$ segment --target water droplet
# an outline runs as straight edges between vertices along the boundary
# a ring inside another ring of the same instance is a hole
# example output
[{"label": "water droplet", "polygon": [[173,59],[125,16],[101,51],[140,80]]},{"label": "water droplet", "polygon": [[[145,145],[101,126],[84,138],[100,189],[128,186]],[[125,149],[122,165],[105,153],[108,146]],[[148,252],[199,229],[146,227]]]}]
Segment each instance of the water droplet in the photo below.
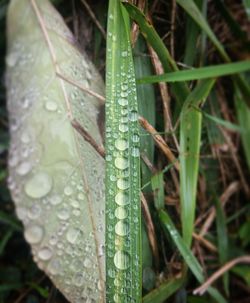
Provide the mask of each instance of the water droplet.
[{"label": "water droplet", "polygon": [[13,52],[9,54],[6,58],[6,64],[10,67],[14,67],[18,61],[19,55],[19,53],[17,52]]},{"label": "water droplet", "polygon": [[31,169],[31,164],[28,162],[24,162],[22,163],[18,166],[16,170],[17,174],[20,174],[18,175],[23,176],[29,173]]},{"label": "water droplet", "polygon": [[66,236],[66,237],[69,243],[70,242],[72,244],[74,244],[77,240],[81,234],[82,233],[80,229],[72,228],[70,228],[67,233]]},{"label": "water droplet", "polygon": [[73,193],[73,189],[69,186],[66,186],[64,190],[64,194],[67,196],[69,196]]},{"label": "water droplet", "polygon": [[57,103],[53,101],[47,101],[45,104],[45,108],[49,111],[56,111],[58,107]]},{"label": "water droplet", "polygon": [[38,252],[38,257],[42,260],[46,261],[50,259],[52,256],[52,250],[48,247],[45,247],[41,248]]},{"label": "water droplet", "polygon": [[108,270],[108,275],[110,278],[114,278],[115,276],[115,270],[111,269]]},{"label": "water droplet", "polygon": [[37,225],[32,225],[25,230],[24,235],[26,240],[31,244],[38,244],[42,239],[44,235],[44,231],[42,227]]},{"label": "water droplet", "polygon": [[63,200],[62,197],[56,194],[55,194],[51,196],[49,200],[52,205],[56,205],[60,204]]},{"label": "water droplet", "polygon": [[134,143],[138,143],[140,139],[139,135],[135,134],[133,135],[132,136],[132,140]]},{"label": "water droplet", "polygon": [[49,263],[48,268],[48,272],[53,275],[56,275],[60,273],[62,269],[61,263],[59,259],[54,259]]},{"label": "water droplet", "polygon": [[126,270],[129,266],[130,257],[129,256],[127,252],[123,251],[120,250],[116,252],[114,258],[114,263],[117,268],[121,270]]},{"label": "water droplet", "polygon": [[127,57],[128,53],[127,51],[122,51],[121,56],[123,57]]},{"label": "water droplet", "polygon": [[82,273],[77,273],[73,278],[73,282],[75,286],[81,287],[83,285],[84,281],[84,277]]},{"label": "water droplet", "polygon": [[21,142],[26,144],[29,143],[31,139],[30,138],[29,134],[25,133],[24,132],[21,136]]},{"label": "water droplet", "polygon": [[126,236],[128,234],[129,230],[129,225],[123,220],[119,221],[118,221],[115,226],[115,231],[117,235],[122,236]]},{"label": "water droplet", "polygon": [[115,214],[116,218],[120,219],[121,220],[126,218],[127,216],[127,212],[125,208],[123,207],[117,207],[115,210]]},{"label": "water droplet", "polygon": [[122,90],[121,95],[122,98],[126,98],[128,95],[129,94],[125,91],[123,91]]},{"label": "water droplet", "polygon": [[115,197],[115,201],[118,205],[123,206],[128,204],[129,202],[129,197],[126,193],[122,192],[118,192]]},{"label": "water droplet", "polygon": [[127,168],[129,164],[128,160],[122,157],[117,157],[115,160],[115,166],[119,169],[123,170]]},{"label": "water droplet", "polygon": [[58,218],[63,220],[67,220],[70,216],[70,212],[68,208],[64,207],[66,208],[63,208],[59,209],[59,211],[57,213]]},{"label": "water droplet", "polygon": [[132,148],[131,155],[134,157],[139,157],[140,156],[140,152],[139,148]]},{"label": "water droplet", "polygon": [[124,133],[128,131],[128,129],[129,129],[127,124],[121,123],[123,124],[119,124],[119,127],[118,127],[120,131]]},{"label": "water droplet", "polygon": [[127,149],[128,147],[128,141],[124,139],[117,139],[115,142],[115,146],[118,150],[123,151]]},{"label": "water droplet", "polygon": [[124,98],[122,98],[118,99],[118,101],[119,105],[123,106],[127,106],[128,104],[128,100]]},{"label": "water droplet", "polygon": [[131,111],[129,117],[130,121],[134,122],[138,120],[138,115],[137,111]]},{"label": "water droplet", "polygon": [[30,208],[28,212],[28,216],[29,218],[34,220],[35,219],[39,218],[41,214],[41,208],[39,204],[33,204]]},{"label": "water droplet", "polygon": [[30,179],[28,181],[25,185],[25,190],[26,194],[32,198],[40,198],[48,194],[52,188],[53,182],[52,178],[46,173],[44,172],[38,172]]},{"label": "water droplet", "polygon": [[92,264],[93,263],[89,260],[91,259],[86,258],[84,261],[83,265],[85,266],[83,267],[90,268],[91,268]]},{"label": "water droplet", "polygon": [[129,188],[129,184],[128,180],[124,179],[120,178],[122,179],[118,179],[117,182],[117,187],[122,190],[125,190]]}]

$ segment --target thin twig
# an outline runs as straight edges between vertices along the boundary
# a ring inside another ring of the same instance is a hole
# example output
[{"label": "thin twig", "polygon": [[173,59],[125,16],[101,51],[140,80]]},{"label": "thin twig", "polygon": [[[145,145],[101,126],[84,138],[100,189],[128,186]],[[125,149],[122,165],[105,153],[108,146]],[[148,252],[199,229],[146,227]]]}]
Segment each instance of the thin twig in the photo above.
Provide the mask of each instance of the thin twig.
[{"label": "thin twig", "polygon": [[139,119],[139,121],[141,125],[145,130],[151,134],[154,140],[158,146],[166,156],[169,160],[174,165],[177,170],[179,170],[179,164],[176,158],[164,140],[157,132],[153,126],[144,118],[140,116]]},{"label": "thin twig", "polygon": [[[222,207],[224,207],[226,203],[233,194],[238,191],[240,187],[240,183],[237,181],[233,181],[235,182],[232,182],[221,196],[219,199],[221,203]],[[214,220],[216,215],[216,211],[214,206],[210,208],[209,213],[210,214],[206,214],[206,218],[207,217],[201,229],[200,228],[199,236],[203,237],[207,232],[212,224]],[[200,217],[199,220],[201,219]]]},{"label": "thin twig", "polygon": [[239,263],[250,263],[250,256],[243,256],[234,259],[227,263],[217,271],[203,284],[199,287],[194,290],[193,293],[195,295],[197,294],[202,295],[205,293],[212,283],[213,283],[221,276],[227,271],[228,271],[233,267]]},{"label": "thin twig", "polygon": [[141,191],[141,203],[142,209],[146,223],[146,227],[148,232],[149,242],[151,247],[155,262],[156,268],[159,268],[159,254],[158,247],[157,243],[155,230],[153,222],[151,216],[146,199],[143,193]]},{"label": "thin twig", "polygon": [[105,151],[103,146],[97,144],[95,140],[93,138],[84,128],[76,119],[73,119],[71,122],[71,124],[77,131],[93,148],[104,158],[105,156]]},{"label": "thin twig", "polygon": [[82,3],[85,7],[93,21],[97,27],[100,31],[104,39],[106,40],[106,33],[102,26],[96,17],[93,11],[87,2],[88,1],[82,0],[81,1]]},{"label": "thin twig", "polygon": [[101,104],[104,104],[105,102],[105,98],[97,93],[93,92],[95,91],[90,90],[84,86],[79,83],[74,81],[75,80],[70,79],[67,77],[61,74],[60,72],[56,71],[56,75],[63,80],[70,84],[71,84],[76,87],[92,96],[96,97],[100,102],[101,100]]}]

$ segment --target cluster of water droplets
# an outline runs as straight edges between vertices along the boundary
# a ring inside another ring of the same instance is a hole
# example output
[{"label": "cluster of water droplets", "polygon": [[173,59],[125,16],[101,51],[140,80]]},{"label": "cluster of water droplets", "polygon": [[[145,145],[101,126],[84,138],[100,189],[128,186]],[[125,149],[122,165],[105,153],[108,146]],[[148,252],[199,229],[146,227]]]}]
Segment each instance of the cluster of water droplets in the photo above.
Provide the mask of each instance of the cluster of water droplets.
[{"label": "cluster of water droplets", "polygon": [[[137,190],[139,187],[139,168],[138,159],[140,155],[139,147],[138,118],[136,98],[136,89],[134,79],[132,78],[134,73],[132,65],[126,66],[126,64],[121,63],[119,72],[114,75],[107,73],[108,83],[112,82],[113,76],[119,84],[112,87],[107,86],[106,119],[106,173],[109,190],[106,194],[106,199],[113,202],[112,206],[106,211],[106,234],[108,246],[106,250],[107,254],[107,264],[109,264],[109,268],[107,272],[107,296],[109,297],[109,292],[114,294],[113,298],[110,298],[113,302],[133,302],[134,293],[141,288],[132,278],[132,276],[138,268],[138,264],[139,256],[135,254],[136,248],[140,241],[138,215],[139,210],[138,201],[139,194]],[[127,63],[127,59],[131,54],[129,49],[124,48],[120,55],[120,59]],[[112,33],[108,33],[109,39],[115,42],[117,38]],[[111,49],[108,49],[108,59],[112,60],[112,54]],[[109,19],[113,20],[113,16],[109,14]]]},{"label": "cluster of water droplets", "polygon": [[[27,22],[15,27],[15,23],[11,20],[12,31],[9,37],[8,53],[6,61],[7,69],[8,104],[11,139],[9,155],[9,188],[16,206],[17,215],[24,225],[24,236],[31,246],[34,259],[40,268],[44,270],[70,301],[76,303],[95,303],[103,296],[105,271],[104,261],[104,161],[94,150],[72,127],[68,117],[67,106],[62,87],[62,81],[56,78],[50,55],[41,30],[28,0],[15,1],[21,15]],[[62,71],[67,78],[80,80],[84,77],[88,88],[103,94],[104,86],[94,67],[69,43],[67,38],[72,35],[48,1],[40,1],[39,9],[46,14],[45,22],[49,23],[47,27],[54,34],[52,44],[57,45],[56,54],[61,62],[67,62],[68,66],[64,65]],[[101,138],[97,123],[98,101],[69,84],[63,83],[71,108],[72,114],[91,134],[101,144]],[[17,11],[13,0],[10,15]],[[92,76],[97,78],[97,82],[91,83]]]}]

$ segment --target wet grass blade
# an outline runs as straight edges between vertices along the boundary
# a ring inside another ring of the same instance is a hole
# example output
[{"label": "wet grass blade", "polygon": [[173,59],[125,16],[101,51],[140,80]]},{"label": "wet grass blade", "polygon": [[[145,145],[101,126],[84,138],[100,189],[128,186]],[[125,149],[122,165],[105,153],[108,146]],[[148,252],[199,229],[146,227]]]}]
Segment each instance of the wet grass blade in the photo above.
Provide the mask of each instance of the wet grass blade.
[{"label": "wet grass blade", "polygon": [[202,117],[201,113],[194,108],[199,106],[205,100],[214,84],[215,80],[207,80],[197,85],[196,87],[188,97],[183,106],[180,121],[180,187],[181,209],[182,228],[183,232],[183,238],[188,247],[192,242],[193,224],[195,212],[197,183],[199,164],[199,155],[201,140],[201,133]]},{"label": "wet grass blade", "polygon": [[139,194],[140,188],[140,164],[138,110],[136,91],[134,68],[130,44],[129,21],[127,13],[119,1],[115,0],[110,0],[109,4],[108,21],[108,29],[106,63],[106,298],[107,302],[141,302],[141,229],[140,198]]},{"label": "wet grass blade", "polygon": [[168,73],[160,75],[143,77],[143,78],[137,80],[137,84],[155,83],[162,82],[178,82],[183,81],[198,80],[210,78],[215,78],[235,74],[246,71],[250,70],[250,60],[243,61],[234,63],[222,64],[217,65],[198,68],[187,70],[175,72]]},{"label": "wet grass blade", "polygon": [[[179,252],[182,256],[185,261],[196,278],[200,283],[204,283],[204,277],[201,266],[195,257],[192,252],[188,247],[183,239],[178,232],[168,214],[164,210],[160,210],[159,213],[159,217],[162,224],[165,230],[165,231],[169,233]],[[208,289],[208,293],[219,303],[226,303],[226,301],[220,293],[215,289],[211,287]]]}]

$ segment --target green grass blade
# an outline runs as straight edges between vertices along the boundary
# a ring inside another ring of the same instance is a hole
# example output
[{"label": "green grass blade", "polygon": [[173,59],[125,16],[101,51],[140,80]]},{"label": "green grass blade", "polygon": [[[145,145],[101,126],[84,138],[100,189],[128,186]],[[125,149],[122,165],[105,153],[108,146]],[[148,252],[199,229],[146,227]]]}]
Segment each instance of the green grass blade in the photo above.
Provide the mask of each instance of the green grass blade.
[{"label": "green grass blade", "polygon": [[152,189],[154,193],[154,203],[156,210],[163,209],[165,204],[164,202],[165,200],[164,191],[164,185],[163,172],[159,172],[152,177],[151,182]]},{"label": "green grass blade", "polygon": [[[231,62],[231,60],[224,48],[224,47],[217,38],[211,29],[207,21],[201,13],[197,6],[196,5],[192,0],[177,0],[177,2],[193,19],[201,28],[205,32],[212,42],[217,49],[221,56],[225,62]],[[244,97],[245,102],[249,105],[250,103],[250,89],[248,83],[240,76],[242,75],[234,75],[234,80],[237,84],[242,93]]]},{"label": "green grass blade", "polygon": [[196,5],[192,0],[177,0],[177,3],[185,10],[206,33],[217,49],[226,62],[230,62],[230,59],[225,51],[223,46],[217,38],[211,29],[209,25],[204,17]]},{"label": "green grass blade", "polygon": [[235,74],[242,72],[249,71],[250,69],[250,60],[243,61],[234,63],[222,64],[217,65],[198,68],[194,69],[175,72],[168,73],[160,75],[143,77],[143,78],[137,80],[137,84],[155,83],[162,82],[178,82],[183,81],[198,80],[210,78],[215,78]]},{"label": "green grass blade", "polygon": [[[163,66],[165,71],[178,71],[178,68],[176,64],[162,40],[155,30],[153,26],[148,21],[145,15],[136,7],[128,3],[123,3],[127,10],[130,16],[139,26],[141,32],[145,38],[154,49],[156,52]],[[187,85],[184,83],[174,83],[171,87],[176,98],[179,104],[184,104],[183,103],[187,96],[189,92]]]},{"label": "green grass blade", "polygon": [[235,100],[235,104],[238,120],[240,127],[245,131],[241,133],[241,137],[244,150],[247,162],[249,168],[250,170],[250,139],[249,141],[250,135],[250,110],[248,106],[245,103],[243,99],[242,95],[238,89],[236,87]]},{"label": "green grass blade", "polygon": [[[178,250],[194,275],[199,282],[202,283],[204,282],[204,276],[202,270],[202,268],[190,249],[188,247],[185,242],[180,235],[172,222],[172,221],[168,214],[164,210],[160,210],[159,213],[159,217],[162,224],[164,228],[170,235]],[[211,287],[207,289],[209,293],[218,303],[226,303],[226,301],[220,293],[215,289]]]},{"label": "green grass blade", "polygon": [[179,279],[174,279],[166,282],[162,284],[157,288],[155,289],[145,296],[143,298],[142,302],[145,303],[163,303],[180,288],[183,284],[185,280],[183,279],[185,278],[181,278]]},{"label": "green grass blade", "polygon": [[139,137],[138,113],[134,68],[129,37],[129,21],[127,13],[122,6],[119,0],[110,0],[109,4],[108,21],[108,29],[106,67],[106,298],[107,302],[141,302],[141,225],[140,202],[139,189],[140,191],[140,157],[138,137]]},{"label": "green grass blade", "polygon": [[[151,125],[155,126],[155,96],[154,89],[153,85],[137,85],[138,107],[139,115],[143,116]],[[134,50],[135,56],[134,54],[135,73],[137,78],[144,75],[148,75],[152,74],[152,67],[150,58],[147,54],[147,50],[145,41],[143,37],[139,36]],[[150,136],[146,136],[147,132],[140,126],[140,147],[141,153],[147,157],[152,164],[154,160],[154,139]],[[149,169],[142,160],[141,165],[142,186],[151,180],[151,173]]]},{"label": "green grass blade", "polygon": [[183,238],[188,247],[190,246],[192,239],[194,215],[195,213],[197,180],[198,176],[199,160],[199,155],[201,140],[201,129],[202,115],[193,107],[196,107],[206,99],[214,83],[214,80],[207,80],[200,83],[188,97],[183,106],[180,121],[180,187],[181,209],[182,228],[183,232]]},{"label": "green grass blade", "polygon": [[[199,26],[195,23],[191,17],[187,16],[186,27],[186,42],[184,56],[183,63],[189,66],[193,66],[195,61],[195,56],[196,58],[198,48],[197,45],[197,41],[200,31],[200,30]],[[201,7],[203,1],[199,0],[195,1],[198,7]]]}]

